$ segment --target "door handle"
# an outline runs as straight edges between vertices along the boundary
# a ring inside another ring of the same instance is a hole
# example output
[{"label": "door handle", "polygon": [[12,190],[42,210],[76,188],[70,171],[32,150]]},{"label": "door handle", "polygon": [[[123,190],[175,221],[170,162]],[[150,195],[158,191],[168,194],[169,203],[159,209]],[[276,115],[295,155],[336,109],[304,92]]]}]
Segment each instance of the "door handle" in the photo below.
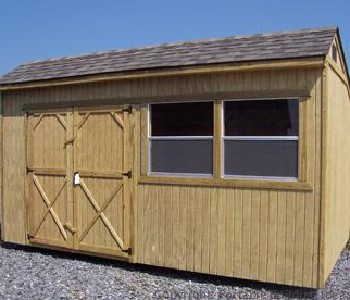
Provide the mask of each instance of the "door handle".
[{"label": "door handle", "polygon": [[74,186],[76,186],[80,184],[80,176],[78,172],[75,172],[74,175],[73,182]]}]

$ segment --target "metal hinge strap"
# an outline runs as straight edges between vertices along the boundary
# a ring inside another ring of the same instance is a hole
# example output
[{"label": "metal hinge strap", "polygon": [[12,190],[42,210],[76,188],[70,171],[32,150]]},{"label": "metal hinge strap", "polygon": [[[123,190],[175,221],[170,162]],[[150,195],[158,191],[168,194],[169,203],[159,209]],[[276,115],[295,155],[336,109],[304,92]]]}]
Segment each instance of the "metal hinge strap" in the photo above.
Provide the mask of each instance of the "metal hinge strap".
[{"label": "metal hinge strap", "polygon": [[124,252],[130,255],[132,255],[132,248],[128,248],[128,249],[121,250]]},{"label": "metal hinge strap", "polygon": [[132,106],[128,106],[127,108],[123,109],[123,112],[128,112],[126,113],[132,114]]},{"label": "metal hinge strap", "polygon": [[129,171],[121,174],[124,176],[127,176],[128,178],[132,178],[132,171]]}]

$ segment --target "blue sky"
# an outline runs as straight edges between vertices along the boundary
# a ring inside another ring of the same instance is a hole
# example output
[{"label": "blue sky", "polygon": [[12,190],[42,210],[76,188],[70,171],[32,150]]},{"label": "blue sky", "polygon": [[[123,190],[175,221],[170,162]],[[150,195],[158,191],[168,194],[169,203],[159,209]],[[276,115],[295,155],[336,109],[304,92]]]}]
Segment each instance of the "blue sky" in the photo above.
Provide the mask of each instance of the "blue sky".
[{"label": "blue sky", "polygon": [[57,1],[39,0],[1,0],[0,5],[0,75],[9,71],[17,65],[24,62],[76,54],[120,48],[127,48],[160,43],[205,38],[258,33],[293,29],[336,25],[340,27],[343,44],[349,62],[350,58],[350,0],[331,1],[319,0],[296,0],[290,1],[264,0],[247,0],[243,1],[227,0],[210,1],[206,0],[178,0],[170,1],[150,0],[146,1],[126,0],[61,0]]}]

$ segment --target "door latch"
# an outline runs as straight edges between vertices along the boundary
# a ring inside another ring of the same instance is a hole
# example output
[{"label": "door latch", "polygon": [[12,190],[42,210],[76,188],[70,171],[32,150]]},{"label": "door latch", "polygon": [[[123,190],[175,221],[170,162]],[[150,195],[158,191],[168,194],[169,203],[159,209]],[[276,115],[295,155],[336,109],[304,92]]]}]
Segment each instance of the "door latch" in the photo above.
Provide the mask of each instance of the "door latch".
[{"label": "door latch", "polygon": [[77,172],[73,174],[75,175],[74,176],[73,180],[74,186],[76,186],[80,184],[80,176],[78,172]]},{"label": "door latch", "polygon": [[74,137],[67,139],[64,143],[64,147],[65,147],[69,144],[73,143],[75,141],[75,137]]}]

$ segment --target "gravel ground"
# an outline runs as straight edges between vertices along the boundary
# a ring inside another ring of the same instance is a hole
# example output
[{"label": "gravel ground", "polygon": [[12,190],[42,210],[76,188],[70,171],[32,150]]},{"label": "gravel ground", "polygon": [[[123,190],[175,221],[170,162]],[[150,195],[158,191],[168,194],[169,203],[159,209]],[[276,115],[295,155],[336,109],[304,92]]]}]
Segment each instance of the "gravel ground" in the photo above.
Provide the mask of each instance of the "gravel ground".
[{"label": "gravel ground", "polygon": [[164,268],[151,267],[136,265],[115,261],[93,258],[81,255],[76,255],[16,246],[2,243],[0,247],[0,299],[326,299],[350,299],[350,250],[344,250],[333,272],[328,280],[326,289],[322,290],[300,289],[227,278],[168,270]]}]

